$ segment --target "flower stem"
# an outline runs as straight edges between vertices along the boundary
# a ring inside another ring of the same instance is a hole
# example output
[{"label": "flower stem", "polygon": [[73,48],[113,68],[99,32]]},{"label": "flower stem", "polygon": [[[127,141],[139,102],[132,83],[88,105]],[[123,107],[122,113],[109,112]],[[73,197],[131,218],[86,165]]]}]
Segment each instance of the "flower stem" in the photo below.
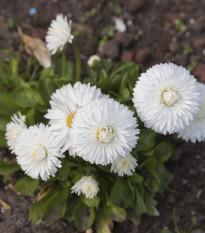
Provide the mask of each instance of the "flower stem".
[{"label": "flower stem", "polygon": [[76,65],[76,81],[80,81],[81,79],[81,63],[79,49],[77,45],[76,41],[73,42],[75,51]]},{"label": "flower stem", "polygon": [[66,75],[66,56],[65,47],[62,51],[62,77],[65,77]]}]

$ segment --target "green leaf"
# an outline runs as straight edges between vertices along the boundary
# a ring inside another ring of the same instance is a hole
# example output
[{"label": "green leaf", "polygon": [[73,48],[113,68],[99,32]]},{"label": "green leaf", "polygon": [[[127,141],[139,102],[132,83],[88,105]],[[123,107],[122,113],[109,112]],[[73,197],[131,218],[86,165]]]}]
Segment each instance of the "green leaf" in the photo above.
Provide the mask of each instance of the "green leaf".
[{"label": "green leaf", "polygon": [[75,225],[79,231],[84,231],[89,228],[93,224],[95,217],[95,213],[93,208],[92,207],[88,207],[84,204],[81,202],[79,202],[75,208],[74,213],[74,221]]},{"label": "green leaf", "polygon": [[153,131],[149,129],[141,129],[140,132],[139,138],[136,148],[137,151],[145,151],[149,150],[154,147],[155,143],[155,137],[156,133]]},{"label": "green leaf", "polygon": [[62,86],[67,84],[68,82],[66,78],[56,78],[54,79],[55,85],[58,87],[56,88],[61,88]]},{"label": "green leaf", "polygon": [[97,233],[112,233],[113,223],[110,219],[108,215],[106,213],[102,211],[98,211],[96,217],[95,224],[97,231]]},{"label": "green leaf", "polygon": [[132,181],[134,183],[138,183],[138,184],[142,183],[143,179],[144,179],[141,175],[137,173],[133,173],[132,176],[131,175],[128,179]]},{"label": "green leaf", "polygon": [[38,180],[35,180],[29,177],[24,177],[17,181],[17,183],[15,185],[15,189],[19,192],[24,195],[29,195],[33,193],[38,186]]},{"label": "green leaf", "polygon": [[135,191],[136,195],[136,207],[135,207],[136,209],[136,213],[139,215],[145,213],[147,209],[145,203],[141,194],[139,190],[138,192],[137,188]]},{"label": "green leaf", "polygon": [[65,215],[63,216],[67,219],[69,220],[67,221],[74,221],[74,212],[75,208],[80,201],[79,199],[73,199],[66,201],[68,202]]},{"label": "green leaf", "polygon": [[130,93],[127,87],[123,86],[121,86],[119,91],[120,95],[121,95],[126,98],[129,98],[130,94]]},{"label": "green leaf", "polygon": [[24,108],[30,107],[34,107],[37,103],[43,104],[42,98],[41,97],[39,93],[35,90],[31,88],[16,88],[11,94],[13,99],[18,106]]},{"label": "green leaf", "polygon": [[141,164],[140,169],[146,172],[150,172],[155,169],[155,168],[157,164],[157,160],[154,158],[149,158],[147,159]]},{"label": "green leaf", "polygon": [[62,167],[58,170],[59,172],[59,178],[62,180],[67,180],[70,173],[70,163],[67,159],[67,157],[65,160],[65,157],[62,161]]},{"label": "green leaf", "polygon": [[160,142],[162,143],[158,144],[154,151],[155,157],[157,158],[158,162],[164,163],[166,161],[170,158],[173,153],[173,148],[169,144],[165,142]]},{"label": "green leaf", "polygon": [[0,113],[3,114],[10,116],[18,111],[19,108],[18,107],[13,100],[10,94],[6,92],[2,91],[0,93]]},{"label": "green leaf", "polygon": [[112,189],[111,188],[110,199],[111,203],[117,206],[123,206],[125,208],[129,206],[132,202],[134,197],[132,195],[132,191],[130,189],[128,182],[126,182],[126,180],[122,178],[118,178],[114,185]]},{"label": "green leaf", "polygon": [[86,196],[82,195],[81,198],[82,202],[89,207],[97,207],[98,206],[100,201],[98,197],[96,196],[95,196],[92,198],[86,198]]},{"label": "green leaf", "polygon": [[54,77],[55,76],[54,67],[52,66],[53,67],[45,68],[42,70],[40,75],[42,76],[40,77]]},{"label": "green leaf", "polygon": [[29,214],[29,222],[30,220],[32,224],[38,224],[41,222],[43,218],[48,217],[52,212],[52,218],[57,219],[65,214],[66,208],[66,202],[69,192],[69,190],[67,189],[63,190],[57,187],[51,191],[44,197],[41,200],[36,202],[31,206]]},{"label": "green leaf", "polygon": [[41,77],[39,81],[39,91],[45,103],[48,105],[51,98],[52,93],[54,93],[56,88],[55,89],[55,85],[52,79],[47,77]]},{"label": "green leaf", "polygon": [[5,133],[0,131],[0,147],[8,147],[7,142],[5,137]]},{"label": "green leaf", "polygon": [[111,205],[113,206],[108,206],[106,212],[109,213],[110,217],[113,221],[119,222],[123,222],[126,218],[127,214],[125,210],[124,209],[117,206]]},{"label": "green leaf", "polygon": [[0,114],[0,131],[1,131],[5,132],[6,128],[6,124],[11,120],[9,116],[8,115]]},{"label": "green leaf", "polygon": [[103,211],[98,210],[96,216],[95,224],[97,231],[97,233],[112,233],[113,222],[110,219],[108,215],[109,214],[107,214]]},{"label": "green leaf", "polygon": [[132,91],[135,86],[139,76],[139,65],[135,64],[134,63],[133,67],[128,70],[128,79],[127,79],[130,89],[131,93]]},{"label": "green leaf", "polygon": [[3,174],[4,176],[4,182],[5,182],[16,172],[20,170],[20,166],[16,163],[18,162],[5,161],[2,159],[0,159],[0,174]]}]

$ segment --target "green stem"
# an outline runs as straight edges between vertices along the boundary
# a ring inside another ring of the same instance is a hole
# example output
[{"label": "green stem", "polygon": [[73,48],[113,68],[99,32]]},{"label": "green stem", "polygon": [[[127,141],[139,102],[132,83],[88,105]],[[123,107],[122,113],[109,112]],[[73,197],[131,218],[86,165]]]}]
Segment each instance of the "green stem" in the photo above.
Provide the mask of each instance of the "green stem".
[{"label": "green stem", "polygon": [[66,56],[65,47],[62,51],[62,77],[65,77],[66,75]]},{"label": "green stem", "polygon": [[175,208],[173,208],[173,220],[174,228],[176,232],[176,233],[180,233],[180,232],[177,225],[176,221]]},{"label": "green stem", "polygon": [[81,63],[79,49],[77,45],[76,41],[73,42],[75,51],[76,63],[76,81],[80,81],[81,79]]}]

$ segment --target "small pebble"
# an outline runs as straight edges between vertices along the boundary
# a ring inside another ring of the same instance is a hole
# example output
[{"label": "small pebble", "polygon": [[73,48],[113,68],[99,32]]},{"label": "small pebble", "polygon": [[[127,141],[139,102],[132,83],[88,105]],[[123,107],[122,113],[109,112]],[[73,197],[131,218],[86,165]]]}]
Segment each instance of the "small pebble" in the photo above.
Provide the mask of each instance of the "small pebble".
[{"label": "small pebble", "polygon": [[190,23],[191,25],[195,23],[195,19],[191,18],[189,21],[189,25]]},{"label": "small pebble", "polygon": [[132,26],[133,24],[132,20],[128,20],[127,23],[128,26]]},{"label": "small pebble", "polygon": [[6,211],[6,209],[2,207],[1,209],[1,213],[5,213]]},{"label": "small pebble", "polygon": [[201,195],[202,191],[201,189],[199,190],[198,191],[196,195],[196,198],[199,199]]}]

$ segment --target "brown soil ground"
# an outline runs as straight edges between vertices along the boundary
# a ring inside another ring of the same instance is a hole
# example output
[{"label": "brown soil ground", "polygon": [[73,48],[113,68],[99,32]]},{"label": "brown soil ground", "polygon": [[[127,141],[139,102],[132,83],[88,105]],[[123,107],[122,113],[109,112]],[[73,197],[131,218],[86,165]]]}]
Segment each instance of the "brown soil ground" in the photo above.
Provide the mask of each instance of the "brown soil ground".
[{"label": "brown soil ground", "polygon": [[[155,64],[162,62],[172,62],[186,67],[195,63],[195,68],[192,72],[200,82],[205,82],[205,0],[199,0],[140,0],[114,1],[100,0],[96,1],[92,0],[81,1],[73,0],[40,0],[36,1],[30,0],[0,0],[0,49],[5,45],[15,52],[20,40],[16,28],[7,29],[8,18],[14,19],[16,23],[21,26],[24,32],[36,37],[44,38],[51,20],[59,13],[67,14],[74,21],[74,30],[81,31],[78,41],[83,62],[91,55],[97,52],[103,56],[110,57],[117,63],[121,61],[135,61],[141,65],[141,72]],[[191,233],[205,233],[205,184],[204,180],[205,174],[205,143],[192,144],[181,141],[172,135],[171,139],[175,147],[175,153],[167,165],[168,170],[172,173],[174,177],[169,190],[157,196],[160,217],[153,217],[143,216],[141,224],[138,228],[129,220],[122,223],[115,223],[113,233],[159,233],[162,229],[167,227],[174,232],[172,212],[174,207],[176,211],[176,220],[181,232],[188,228],[193,219],[195,225]],[[0,233],[54,233],[77,232],[73,224],[64,220],[43,223],[32,227],[28,220],[29,207],[34,200],[34,196],[26,197],[18,194],[11,189],[16,180],[15,176],[4,185],[0,176],[0,197],[11,206],[11,210],[0,209]],[[122,34],[115,32],[113,36],[108,39],[113,42],[104,47],[99,47],[99,41],[103,35],[103,29],[107,26],[112,25],[113,17],[117,15],[111,10],[110,3],[117,4],[121,7],[122,11],[118,17],[122,18],[127,24],[127,32]],[[180,19],[186,27],[184,33],[174,25],[175,19]],[[29,10],[33,6],[38,12],[33,16],[29,16]],[[8,153],[5,149],[0,152],[0,157],[8,157]],[[93,8],[98,12],[92,17],[87,17]],[[73,50],[67,52],[73,58]]]}]

